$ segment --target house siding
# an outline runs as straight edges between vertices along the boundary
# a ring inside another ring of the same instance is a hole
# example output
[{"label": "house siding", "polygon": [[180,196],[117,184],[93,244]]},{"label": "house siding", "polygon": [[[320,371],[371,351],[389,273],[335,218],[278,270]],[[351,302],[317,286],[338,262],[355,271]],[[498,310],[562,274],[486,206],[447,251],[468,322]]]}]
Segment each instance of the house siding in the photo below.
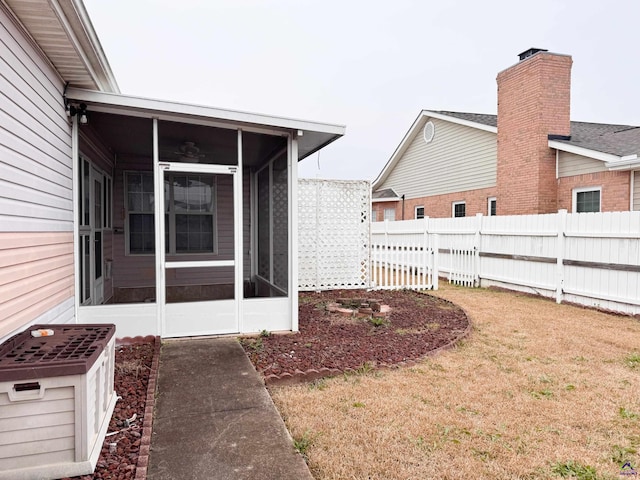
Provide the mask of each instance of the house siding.
[{"label": "house siding", "polygon": [[73,320],[73,208],[71,142],[71,126],[65,113],[62,97],[64,86],[62,79],[36,48],[4,4],[0,2],[0,340],[36,321],[65,323]]},{"label": "house siding", "polygon": [[405,195],[405,199],[417,198],[492,187],[496,185],[497,146],[495,134],[437,119],[431,119],[435,128],[433,141],[427,144],[423,137],[423,128],[419,128],[403,155],[383,183],[377,187],[378,191],[391,187],[400,195]]},{"label": "house siding", "polygon": [[606,171],[606,169],[603,161],[598,160],[575,154],[566,152],[558,152],[558,177],[567,177],[602,172]]}]

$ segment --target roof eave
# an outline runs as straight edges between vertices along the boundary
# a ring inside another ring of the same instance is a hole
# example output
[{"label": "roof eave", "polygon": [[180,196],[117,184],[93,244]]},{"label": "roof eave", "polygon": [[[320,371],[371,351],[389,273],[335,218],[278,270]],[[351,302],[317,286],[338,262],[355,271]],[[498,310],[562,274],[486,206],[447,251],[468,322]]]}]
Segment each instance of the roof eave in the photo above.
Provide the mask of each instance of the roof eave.
[{"label": "roof eave", "polygon": [[258,128],[262,127],[279,129],[301,133],[298,137],[299,151],[299,160],[305,158],[336,140],[345,134],[346,126],[277,116],[217,108],[213,107],[125,95],[113,93],[94,91],[70,87],[67,92],[67,97],[73,100],[86,103],[95,108],[100,108],[104,111],[127,111],[138,115],[175,120],[176,117],[198,118],[221,122],[228,125],[233,124],[251,126]]},{"label": "roof eave", "polygon": [[[2,0],[9,8],[14,16],[46,60],[50,63],[64,82],[68,82],[72,85],[94,88],[98,90],[118,93],[119,89],[113,73],[84,5],[81,0],[37,0],[28,5],[22,0]],[[59,33],[59,36],[53,37],[51,32]],[[77,83],[78,77],[82,79],[80,84]],[[73,67],[68,63],[72,59]]]},{"label": "roof eave", "polygon": [[[81,48],[89,63],[90,70],[98,89],[105,92],[120,93],[119,87],[108,60],[82,0],[48,0],[53,3],[59,2],[67,16],[75,15],[79,23],[72,22],[73,36],[69,37],[76,39],[75,44],[76,48]],[[80,46],[85,44],[86,48]],[[81,45],[76,44],[79,41]]]}]

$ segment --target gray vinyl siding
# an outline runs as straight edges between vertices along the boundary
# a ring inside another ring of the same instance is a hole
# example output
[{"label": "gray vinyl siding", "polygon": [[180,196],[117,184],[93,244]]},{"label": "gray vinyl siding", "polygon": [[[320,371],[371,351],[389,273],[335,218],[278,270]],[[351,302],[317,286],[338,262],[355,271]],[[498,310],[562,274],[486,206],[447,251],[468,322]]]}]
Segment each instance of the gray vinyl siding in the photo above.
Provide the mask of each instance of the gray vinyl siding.
[{"label": "gray vinyl siding", "polygon": [[405,195],[408,199],[492,187],[496,185],[497,167],[497,149],[496,134],[436,119],[431,119],[435,127],[435,134],[432,142],[427,144],[424,140],[422,127],[417,131],[406,150],[382,185],[377,190],[392,188],[400,195]]},{"label": "gray vinyl siding", "polygon": [[0,2],[0,231],[73,231],[71,141],[71,127],[64,110],[62,95],[64,84],[51,65],[45,61]]},{"label": "gray vinyl siding", "polygon": [[575,154],[566,152],[558,152],[558,174],[560,178],[586,174],[595,173],[606,171],[606,169],[603,161],[598,160]]},{"label": "gray vinyl siding", "polygon": [[633,202],[633,211],[640,211],[640,170],[633,172],[632,173],[634,176],[634,181]]}]

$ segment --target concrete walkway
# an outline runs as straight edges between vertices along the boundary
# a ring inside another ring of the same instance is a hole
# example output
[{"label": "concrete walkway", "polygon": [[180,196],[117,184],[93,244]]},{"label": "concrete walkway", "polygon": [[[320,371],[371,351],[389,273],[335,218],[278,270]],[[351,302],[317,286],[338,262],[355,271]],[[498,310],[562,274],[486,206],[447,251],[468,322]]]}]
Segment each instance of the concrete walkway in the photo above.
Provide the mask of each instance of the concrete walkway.
[{"label": "concrete walkway", "polygon": [[313,480],[301,455],[295,452],[292,441],[285,426],[260,378],[235,338],[213,338],[215,339],[178,340],[165,343],[161,348],[157,397],[155,408],[151,449],[147,478],[153,480],[242,479]]}]

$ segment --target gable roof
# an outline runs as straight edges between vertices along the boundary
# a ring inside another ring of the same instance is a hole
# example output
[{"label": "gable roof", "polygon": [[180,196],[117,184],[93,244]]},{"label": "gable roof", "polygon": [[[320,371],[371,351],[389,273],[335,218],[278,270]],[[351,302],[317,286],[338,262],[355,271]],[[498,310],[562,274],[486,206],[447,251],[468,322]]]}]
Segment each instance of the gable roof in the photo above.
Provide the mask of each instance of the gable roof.
[{"label": "gable roof", "polygon": [[[640,126],[592,123],[571,121],[571,136],[562,138],[550,137],[548,147],[585,156],[606,162],[607,169],[625,169],[640,164]],[[417,131],[422,129],[428,118],[435,118],[491,132],[497,134],[497,115],[464,112],[436,111],[422,110],[381,172],[371,185],[374,190],[383,182],[404,153]]]},{"label": "gable roof", "polygon": [[400,198],[398,194],[391,188],[381,190],[372,193],[372,202],[381,201],[396,201]]}]

